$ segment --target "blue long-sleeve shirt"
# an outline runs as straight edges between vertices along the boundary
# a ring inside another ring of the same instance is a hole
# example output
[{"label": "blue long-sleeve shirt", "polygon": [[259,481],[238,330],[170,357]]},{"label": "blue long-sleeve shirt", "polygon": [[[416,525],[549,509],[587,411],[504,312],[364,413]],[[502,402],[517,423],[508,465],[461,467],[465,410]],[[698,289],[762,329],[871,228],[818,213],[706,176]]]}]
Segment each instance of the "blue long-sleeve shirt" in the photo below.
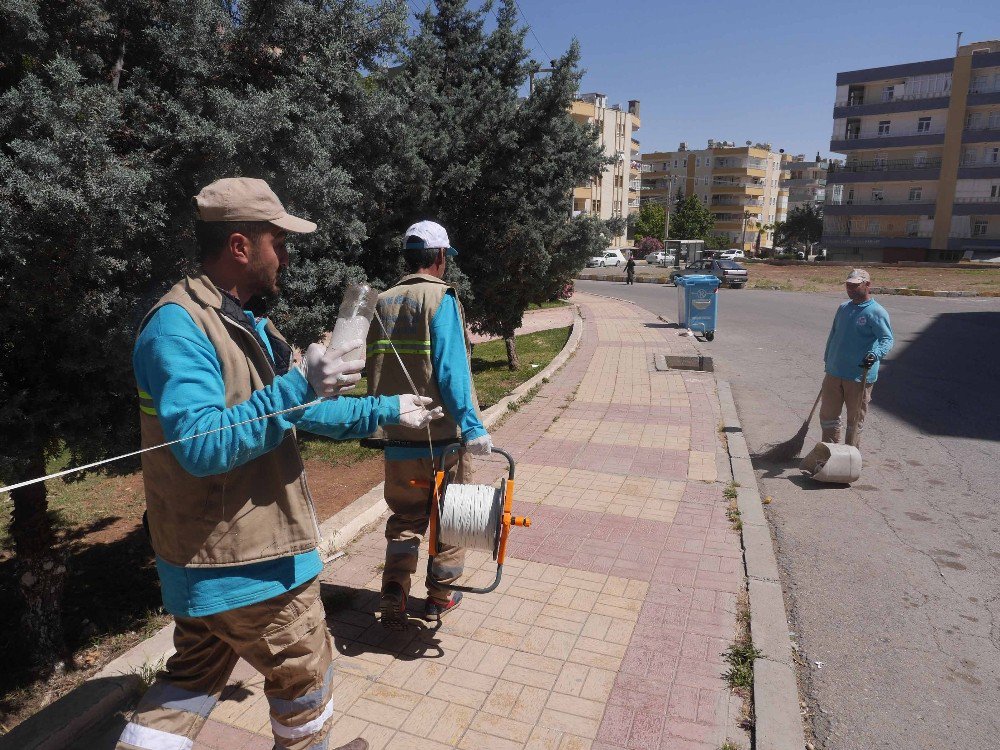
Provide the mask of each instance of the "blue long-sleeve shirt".
[{"label": "blue long-sleeve shirt", "polygon": [[[433,372],[440,392],[444,409],[460,428],[463,441],[467,442],[487,434],[473,400],[471,377],[465,340],[465,333],[455,298],[447,293],[431,321],[431,356]],[[387,447],[385,456],[389,460],[399,460],[425,457],[429,454],[427,448],[409,447]],[[446,449],[446,445],[434,448],[435,455],[439,455]]]},{"label": "blue long-sleeve shirt", "polygon": [[826,372],[842,379],[860,382],[862,373],[861,363],[869,353],[874,354],[877,360],[868,373],[867,382],[874,383],[877,379],[880,361],[891,351],[894,341],[888,312],[872,298],[860,305],[850,301],[843,302],[837,310],[826,345],[824,359]]},{"label": "blue long-sleeve shirt", "polygon": [[[242,403],[227,407],[221,368],[214,346],[185,310],[177,305],[165,305],[151,317],[137,339],[132,358],[138,387],[150,395],[167,441],[216,429],[314,401],[317,395],[297,368],[291,369]],[[196,477],[224,473],[274,449],[292,427],[342,440],[370,435],[379,425],[399,423],[399,398],[393,397],[340,398],[204,435],[169,447],[183,468]],[[232,567],[183,568],[156,558],[165,609],[175,615],[192,617],[207,615],[269,599],[312,579],[323,567],[317,550],[298,555]],[[264,319],[257,320],[247,313],[274,361]]]}]

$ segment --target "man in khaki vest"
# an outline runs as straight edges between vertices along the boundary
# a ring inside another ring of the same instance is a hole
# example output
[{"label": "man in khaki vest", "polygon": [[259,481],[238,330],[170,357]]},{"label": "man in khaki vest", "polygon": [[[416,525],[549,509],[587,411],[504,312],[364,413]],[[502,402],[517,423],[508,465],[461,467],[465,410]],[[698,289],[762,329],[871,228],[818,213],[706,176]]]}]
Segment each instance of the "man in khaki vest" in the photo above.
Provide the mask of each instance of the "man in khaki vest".
[{"label": "man in khaki vest", "polygon": [[[401,393],[410,389],[407,372],[419,394],[431,397],[433,406],[444,409],[444,417],[431,424],[429,430],[397,426],[385,426],[385,499],[392,513],[386,527],[387,547],[380,606],[381,624],[390,629],[402,629],[407,621],[407,598],[417,565],[419,548],[429,522],[427,490],[410,486],[410,480],[427,480],[443,459],[450,481],[468,483],[472,476],[467,454],[489,455],[493,443],[482,423],[470,368],[470,351],[463,308],[453,288],[443,281],[448,257],[457,255],[444,228],[433,221],[420,221],[406,231],[403,255],[408,274],[379,296],[377,310],[380,321],[372,322],[368,342],[368,393],[378,395]],[[428,576],[424,619],[435,622],[459,604],[462,595],[436,584]],[[444,546],[433,559],[432,575],[441,583],[452,583],[463,574],[464,549]],[[461,451],[443,456],[448,446],[465,443]]]},{"label": "man in khaki vest", "polygon": [[[286,750],[326,748],[334,706],[331,695],[332,647],[320,594],[319,526],[296,443],[296,428],[340,439],[367,436],[384,424],[423,428],[440,413],[424,408],[431,400],[407,394],[396,398],[336,398],[357,384],[364,361],[344,361],[342,356],[363,342],[351,342],[334,351],[313,343],[299,366],[291,365],[291,348],[267,318],[259,318],[244,309],[251,297],[278,292],[280,272],[289,264],[285,243],[288,232],[313,232],[316,224],[288,214],[264,180],[233,178],[210,183],[195,198],[201,272],[181,280],[146,314],[133,350],[143,447],[184,439],[179,444],[142,454],[149,534],[154,548],[165,609],[175,616],[174,653],[122,732],[117,750],[190,749],[240,657],[263,674],[275,749]],[[358,737],[339,750],[366,750],[369,743]]]}]

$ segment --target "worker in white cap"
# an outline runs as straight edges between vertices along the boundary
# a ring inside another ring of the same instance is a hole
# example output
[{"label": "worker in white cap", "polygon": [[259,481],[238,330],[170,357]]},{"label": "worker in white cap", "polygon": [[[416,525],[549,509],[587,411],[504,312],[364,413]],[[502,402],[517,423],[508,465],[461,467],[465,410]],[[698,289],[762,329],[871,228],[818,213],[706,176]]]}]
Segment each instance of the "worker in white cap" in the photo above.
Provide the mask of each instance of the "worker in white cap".
[{"label": "worker in white cap", "polygon": [[[363,361],[342,359],[359,341],[333,349],[311,344],[299,366],[292,365],[291,348],[271,322],[245,309],[253,297],[278,292],[280,273],[289,263],[285,243],[288,232],[314,232],[313,222],[288,214],[265,181],[232,177],[209,184],[195,198],[200,271],[181,280],[155,304],[142,322],[133,352],[143,447],[182,441],[142,455],[147,527],[154,550],[165,609],[175,616],[174,653],[119,737],[118,750],[190,749],[240,657],[263,675],[275,748],[290,750],[326,748],[334,710],[332,690],[332,645],[320,596],[319,526],[296,443],[296,429],[342,439],[367,436],[380,426],[401,424],[420,429],[439,414],[425,408],[430,400],[414,395],[337,399],[359,382]],[[340,750],[366,750],[369,743],[358,737]]]},{"label": "worker in white cap", "polygon": [[[407,621],[407,600],[417,564],[419,548],[429,522],[427,490],[412,486],[411,480],[427,480],[442,461],[451,481],[466,483],[472,478],[468,454],[487,455],[493,450],[490,437],[482,423],[470,367],[471,351],[463,308],[454,289],[443,280],[448,260],[458,254],[443,226],[431,221],[420,221],[407,229],[403,245],[403,260],[408,274],[379,296],[377,312],[382,325],[374,322],[369,331],[367,369],[369,394],[386,395],[410,390],[407,371],[418,393],[432,398],[431,406],[444,408],[445,417],[430,424],[430,446],[427,430],[398,426],[385,426],[385,499],[392,513],[386,525],[387,546],[380,605],[381,624],[390,629],[402,629]],[[427,576],[428,593],[423,618],[434,623],[460,603],[461,592],[452,592]],[[445,584],[452,583],[464,572],[464,549],[443,545],[433,561],[432,577]],[[463,444],[462,451],[444,454],[448,446]]]},{"label": "worker in white cap", "polygon": [[871,278],[868,270],[852,269],[844,284],[849,299],[838,307],[826,345],[824,357],[825,369],[819,416],[822,430],[822,442],[840,443],[842,425],[841,414],[846,404],[847,417],[846,443],[858,448],[873,385],[877,379],[880,361],[890,352],[894,342],[889,316],[886,310],[871,297]]}]

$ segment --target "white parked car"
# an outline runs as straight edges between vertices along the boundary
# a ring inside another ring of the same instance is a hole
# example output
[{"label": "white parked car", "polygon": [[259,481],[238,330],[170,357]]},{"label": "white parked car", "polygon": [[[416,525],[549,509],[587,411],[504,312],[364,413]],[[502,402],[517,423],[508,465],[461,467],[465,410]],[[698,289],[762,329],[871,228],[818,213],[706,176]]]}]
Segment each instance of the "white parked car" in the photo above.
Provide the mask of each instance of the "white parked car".
[{"label": "white parked car", "polygon": [[625,265],[626,259],[619,249],[609,249],[599,256],[594,256],[589,259],[587,263],[588,267],[593,266],[600,267]]},{"label": "white parked car", "polygon": [[672,265],[674,262],[674,256],[663,251],[655,251],[648,254],[645,259],[648,265]]},{"label": "white parked car", "polygon": [[732,248],[722,252],[718,257],[726,260],[743,259],[746,257],[744,251],[741,249]]}]

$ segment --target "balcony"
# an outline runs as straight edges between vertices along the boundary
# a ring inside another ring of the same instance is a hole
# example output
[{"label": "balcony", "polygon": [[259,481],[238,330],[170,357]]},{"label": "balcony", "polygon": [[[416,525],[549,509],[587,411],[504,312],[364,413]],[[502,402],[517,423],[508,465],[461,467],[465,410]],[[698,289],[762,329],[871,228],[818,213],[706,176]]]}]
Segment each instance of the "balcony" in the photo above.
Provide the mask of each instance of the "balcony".
[{"label": "balcony", "polygon": [[860,97],[850,97],[835,102],[835,107],[855,108],[867,105],[892,103],[898,101],[916,101],[929,99],[946,98],[950,97],[950,90],[942,92],[920,92],[889,97],[868,98]]},{"label": "balcony", "polygon": [[882,115],[906,112],[947,109],[949,105],[950,92],[939,92],[927,93],[923,92],[893,97],[887,99],[850,97],[845,100],[838,100],[834,107],[834,117],[839,118],[851,116],[872,115]]},{"label": "balcony", "polygon": [[840,206],[887,206],[934,205],[937,198],[923,198],[915,200],[909,200],[870,198],[858,198],[837,200],[831,197],[825,203],[825,207]]},{"label": "balcony", "polygon": [[888,130],[882,131],[877,127],[870,127],[859,130],[845,130],[841,128],[835,129],[832,134],[831,139],[836,140],[858,140],[877,139],[923,135],[933,135],[942,134],[946,131],[943,125],[922,128],[918,125],[917,127],[892,127]]},{"label": "balcony", "polygon": [[834,151],[844,152],[863,149],[879,148],[943,145],[945,129],[944,125],[930,127],[918,125],[906,127],[891,127],[887,130],[880,130],[877,125],[862,129],[839,127],[832,133],[830,148]]},{"label": "balcony", "polygon": [[943,161],[939,156],[921,159],[851,160],[842,165],[831,164],[828,173],[827,184],[885,181],[905,181],[937,179]]},{"label": "balcony", "polygon": [[959,216],[980,215],[984,214],[989,215],[993,215],[1000,214],[1000,195],[994,195],[992,196],[957,196],[954,200],[953,215]]}]

